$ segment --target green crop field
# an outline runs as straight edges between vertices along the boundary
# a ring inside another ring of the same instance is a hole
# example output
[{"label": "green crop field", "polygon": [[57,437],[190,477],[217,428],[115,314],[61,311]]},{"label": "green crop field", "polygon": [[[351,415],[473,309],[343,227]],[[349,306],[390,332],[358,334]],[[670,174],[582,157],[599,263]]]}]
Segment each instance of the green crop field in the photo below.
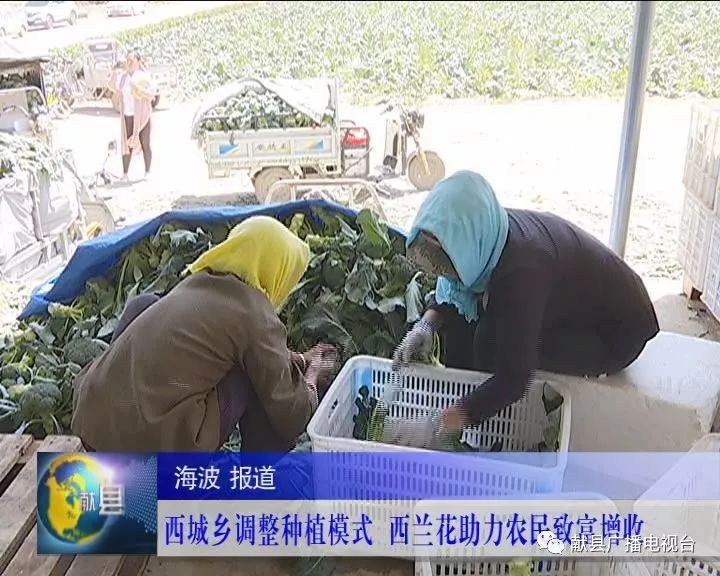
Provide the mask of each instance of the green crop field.
[{"label": "green crop field", "polygon": [[[621,94],[625,83],[633,20],[634,2],[367,2],[357,3],[335,2],[272,2],[253,7],[236,6],[176,19],[121,34],[120,39],[146,53],[151,61],[172,61],[180,67],[185,97],[192,97],[234,79],[250,75],[297,78],[337,74],[345,90],[362,102],[383,95],[400,95],[413,100],[435,95],[453,98],[483,96],[498,99],[608,95]],[[692,92],[712,97],[720,96],[720,2],[658,2],[648,86],[650,93],[673,97]]]}]

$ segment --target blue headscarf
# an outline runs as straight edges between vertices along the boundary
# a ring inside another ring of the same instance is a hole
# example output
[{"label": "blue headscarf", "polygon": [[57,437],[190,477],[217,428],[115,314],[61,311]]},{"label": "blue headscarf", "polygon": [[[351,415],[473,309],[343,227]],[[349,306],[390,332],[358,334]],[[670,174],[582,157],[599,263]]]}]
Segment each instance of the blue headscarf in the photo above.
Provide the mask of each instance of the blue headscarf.
[{"label": "blue headscarf", "polygon": [[507,212],[499,203],[491,186],[481,175],[470,171],[460,171],[438,183],[420,207],[406,242],[408,249],[422,230],[436,237],[457,271],[460,281],[438,276],[435,298],[438,303],[453,304],[469,322],[478,319],[478,295],[487,289],[492,273],[500,258],[507,239],[509,225]]}]

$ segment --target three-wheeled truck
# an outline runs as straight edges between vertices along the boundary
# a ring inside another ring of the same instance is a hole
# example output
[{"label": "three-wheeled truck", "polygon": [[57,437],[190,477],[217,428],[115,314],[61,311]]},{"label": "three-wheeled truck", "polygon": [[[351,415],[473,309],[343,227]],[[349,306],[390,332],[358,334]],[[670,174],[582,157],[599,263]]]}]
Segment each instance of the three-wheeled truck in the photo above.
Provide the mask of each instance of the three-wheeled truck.
[{"label": "three-wheeled truck", "polygon": [[[339,179],[377,181],[400,174],[406,175],[417,189],[428,189],[445,176],[445,164],[436,153],[424,149],[420,142],[420,131],[424,124],[424,116],[418,110],[409,110],[397,105],[389,105],[385,111],[398,112],[397,117],[387,121],[383,164],[378,174],[371,174],[370,163],[371,138],[368,129],[341,118],[338,103],[339,81],[326,79],[296,80],[250,78],[220,88],[208,96],[198,108],[192,122],[191,136],[203,151],[210,178],[226,177],[237,172],[246,172],[252,181],[257,199],[262,202],[290,200],[292,186],[305,179],[317,185]],[[273,114],[272,123],[256,122],[253,126],[236,129],[238,112],[227,112],[227,103],[249,92],[270,93],[288,105],[290,112],[286,119]],[[299,126],[293,121],[298,113],[311,121]],[[285,179],[291,182],[278,193],[276,183]],[[413,141],[414,149],[410,151],[408,141]]]},{"label": "three-wheeled truck", "polygon": [[[77,173],[71,150],[57,150],[52,143],[53,122],[49,113],[44,88],[41,64],[47,59],[43,56],[22,55],[4,47],[0,52],[0,86],[6,87],[0,90],[0,273],[6,279],[23,281],[43,277],[64,266],[71,257],[75,247],[87,237],[115,230],[114,217],[106,204],[91,192]],[[27,142],[60,158],[60,172],[52,177],[43,170],[31,167],[18,169],[18,151],[27,150]]]},{"label": "three-wheeled truck", "polygon": [[[61,66],[56,68],[53,79],[53,84],[70,107],[77,100],[101,100],[109,98],[115,110],[119,110],[119,95],[110,90],[109,84],[114,70],[123,64],[127,57],[127,49],[114,38],[95,38],[84,42],[82,55],[75,59],[63,58]],[[176,65],[160,63],[148,63],[146,69],[152,80],[156,93],[152,103],[154,108],[169,103],[176,98],[178,87],[178,75]]]}]

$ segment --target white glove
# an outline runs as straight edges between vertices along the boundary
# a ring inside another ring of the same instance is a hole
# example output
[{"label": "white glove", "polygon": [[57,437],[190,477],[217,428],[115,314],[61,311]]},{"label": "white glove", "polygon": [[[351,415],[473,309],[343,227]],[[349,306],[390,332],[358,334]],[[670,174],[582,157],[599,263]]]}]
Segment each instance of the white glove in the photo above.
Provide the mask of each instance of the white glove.
[{"label": "white glove", "polygon": [[434,326],[425,320],[420,320],[414,326],[405,336],[395,351],[393,357],[393,371],[414,361],[418,361],[429,357],[432,351],[436,331]]},{"label": "white glove", "polygon": [[382,442],[394,445],[418,448],[436,449],[440,449],[444,443],[442,436],[439,432],[440,424],[440,412],[436,411],[431,415],[410,420],[396,419],[386,421],[383,430]]}]

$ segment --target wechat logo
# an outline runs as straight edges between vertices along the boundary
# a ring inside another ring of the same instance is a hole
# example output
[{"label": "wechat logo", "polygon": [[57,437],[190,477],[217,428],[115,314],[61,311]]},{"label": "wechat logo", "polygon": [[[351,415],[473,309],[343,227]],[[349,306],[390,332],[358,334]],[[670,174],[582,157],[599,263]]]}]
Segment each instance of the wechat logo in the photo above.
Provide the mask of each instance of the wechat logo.
[{"label": "wechat logo", "polygon": [[550,554],[557,555],[561,554],[564,550],[565,544],[560,540],[550,531],[545,530],[538,535],[537,542],[538,547],[543,550],[547,549]]}]

